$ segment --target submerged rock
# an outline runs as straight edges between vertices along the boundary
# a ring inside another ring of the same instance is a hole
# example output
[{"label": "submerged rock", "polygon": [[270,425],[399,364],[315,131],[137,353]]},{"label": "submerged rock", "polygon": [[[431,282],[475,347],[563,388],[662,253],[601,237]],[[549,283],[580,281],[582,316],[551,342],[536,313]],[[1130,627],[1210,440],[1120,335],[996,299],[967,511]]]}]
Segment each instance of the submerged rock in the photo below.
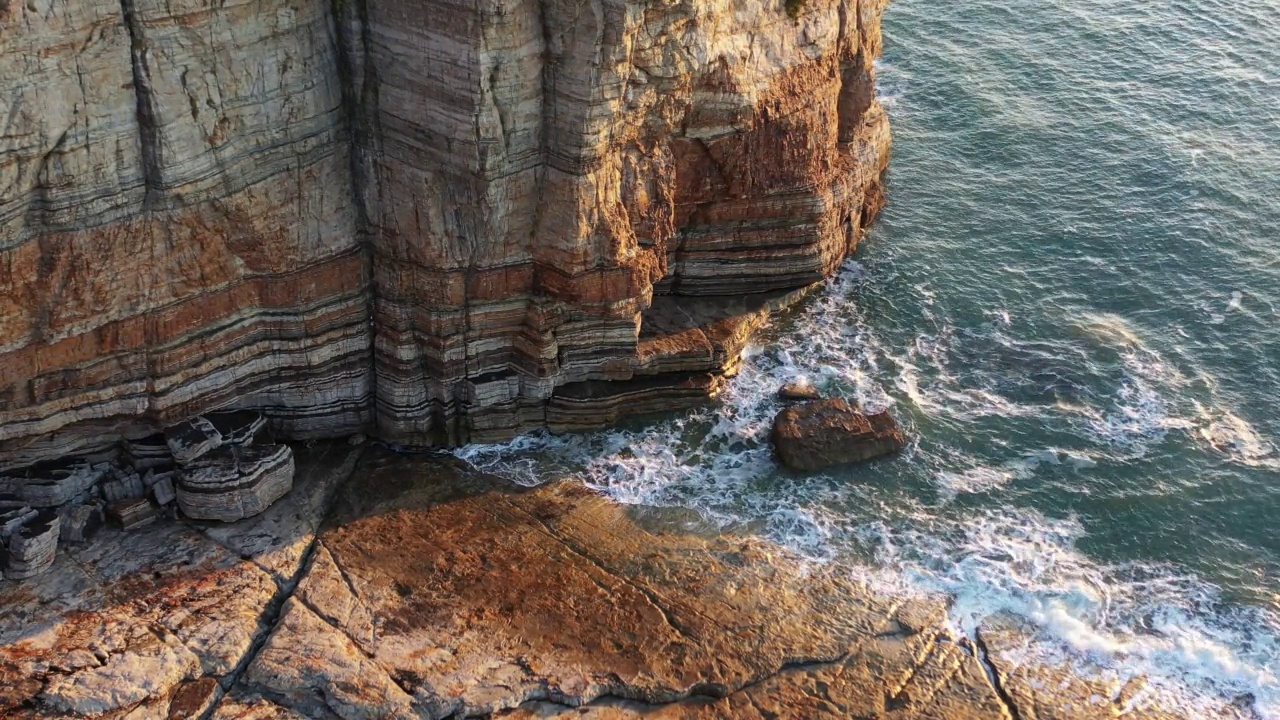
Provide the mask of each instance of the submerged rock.
[{"label": "submerged rock", "polygon": [[791,401],[800,401],[819,400],[822,396],[820,391],[811,384],[798,382],[791,382],[784,385],[779,391],[778,395],[780,399]]},{"label": "submerged rock", "polygon": [[772,433],[772,440],[777,457],[787,467],[798,470],[819,470],[835,466],[866,461],[898,452],[905,446],[905,437],[888,411],[867,415],[842,398],[809,402],[782,410],[775,418]]}]

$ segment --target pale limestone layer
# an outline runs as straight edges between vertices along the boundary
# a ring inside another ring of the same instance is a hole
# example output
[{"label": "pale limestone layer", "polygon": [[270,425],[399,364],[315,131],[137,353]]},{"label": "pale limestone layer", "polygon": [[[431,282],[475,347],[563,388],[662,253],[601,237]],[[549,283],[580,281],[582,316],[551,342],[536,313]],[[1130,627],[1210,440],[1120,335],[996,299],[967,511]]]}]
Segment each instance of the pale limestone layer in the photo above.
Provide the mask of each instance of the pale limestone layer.
[{"label": "pale limestone layer", "polygon": [[0,467],[79,452],[128,435],[142,434],[226,403],[268,409],[281,429],[300,435],[329,434],[362,426],[370,417],[368,293],[359,247],[339,65],[328,3],[290,1],[208,3],[149,0],[0,2],[0,105],[6,108],[0,139]]},{"label": "pale limestone layer", "polygon": [[741,535],[691,535],[689,519],[618,506],[578,485],[562,483],[529,490],[469,471],[454,460],[353,450],[345,446],[299,452],[297,488],[262,515],[234,524],[161,522],[61,554],[51,573],[22,583],[0,581],[0,717],[28,720],[71,717],[256,719],[535,717],[947,720],[1166,719],[1138,677],[1121,686],[1017,662],[1026,630],[1004,620],[984,623],[977,642],[946,630],[946,600],[881,597],[851,579],[855,574],[841,565],[804,566],[767,542]]},{"label": "pale limestone layer", "polygon": [[495,2],[270,0],[216,4],[151,0],[6,2],[0,12],[0,94],[10,107],[0,149],[0,468],[81,453],[124,436],[138,438],[210,409],[241,406],[267,412],[276,431],[301,439],[370,430],[399,443],[449,443],[499,439],[534,427],[588,427],[636,410],[666,410],[706,399],[734,362],[706,337],[655,362],[648,310],[656,297],[721,300],[804,287],[833,271],[883,202],[880,184],[890,145],[887,118],[875,100],[873,70],[884,0],[808,0],[794,19],[782,0],[499,0]]},{"label": "pale limestone layer", "polygon": [[[344,17],[358,98],[356,115],[363,194],[374,254],[378,426],[382,434],[415,442],[489,440],[538,425],[595,425],[615,419],[617,405],[632,406],[637,386],[586,389],[578,384],[600,381],[627,383],[646,369],[638,346],[653,295],[728,297],[801,287],[821,279],[852,249],[881,202],[879,183],[890,148],[887,120],[874,98],[872,61],[879,51],[880,0],[814,0],[793,20],[780,1],[732,0],[677,2],[514,0],[480,6],[437,0],[410,6],[383,0],[362,0]],[[646,381],[654,405],[681,406],[687,377]],[[579,403],[585,392],[602,400],[562,423],[557,408]],[[685,372],[721,374],[722,362],[687,362]],[[704,376],[703,398],[719,384]]]}]

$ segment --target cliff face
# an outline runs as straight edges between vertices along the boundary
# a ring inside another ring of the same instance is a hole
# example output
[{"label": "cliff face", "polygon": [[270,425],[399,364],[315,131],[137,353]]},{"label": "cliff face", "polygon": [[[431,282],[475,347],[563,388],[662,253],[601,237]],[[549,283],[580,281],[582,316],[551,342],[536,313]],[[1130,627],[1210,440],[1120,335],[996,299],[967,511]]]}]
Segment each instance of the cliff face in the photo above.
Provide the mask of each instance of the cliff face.
[{"label": "cliff face", "polygon": [[808,0],[793,19],[781,0],[467,0],[264,0],[208,5],[200,1],[0,0],[0,94],[8,104],[0,149],[0,467],[76,452],[222,406],[262,408],[282,432],[298,437],[344,434],[371,427],[384,437],[407,443],[485,441],[542,425],[564,430],[612,421],[623,413],[683,406],[712,394],[760,315],[835,269],[882,201],[879,183],[889,152],[888,122],[873,96],[882,0]]}]

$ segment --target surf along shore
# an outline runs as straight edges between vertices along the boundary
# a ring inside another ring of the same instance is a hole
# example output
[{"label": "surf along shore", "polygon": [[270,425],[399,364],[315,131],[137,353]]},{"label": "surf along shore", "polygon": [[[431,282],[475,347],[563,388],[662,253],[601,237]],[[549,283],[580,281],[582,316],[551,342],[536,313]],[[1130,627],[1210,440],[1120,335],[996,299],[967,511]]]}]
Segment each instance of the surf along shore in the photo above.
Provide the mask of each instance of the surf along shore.
[{"label": "surf along shore", "polygon": [[230,524],[166,521],[64,551],[52,572],[33,581],[0,585],[0,714],[4,717],[252,718],[637,717],[672,718],[1049,718],[1173,717],[1142,705],[1142,681],[1109,688],[1051,668],[1021,667],[1014,662],[1022,632],[1013,622],[988,624],[974,638],[958,636],[946,627],[946,598],[904,599],[877,595],[838,565],[802,563],[774,545],[749,536],[692,532],[690,518],[619,505],[571,481],[524,488],[474,470],[452,456],[396,454],[375,446],[323,445],[298,449],[297,487],[261,516]]}]

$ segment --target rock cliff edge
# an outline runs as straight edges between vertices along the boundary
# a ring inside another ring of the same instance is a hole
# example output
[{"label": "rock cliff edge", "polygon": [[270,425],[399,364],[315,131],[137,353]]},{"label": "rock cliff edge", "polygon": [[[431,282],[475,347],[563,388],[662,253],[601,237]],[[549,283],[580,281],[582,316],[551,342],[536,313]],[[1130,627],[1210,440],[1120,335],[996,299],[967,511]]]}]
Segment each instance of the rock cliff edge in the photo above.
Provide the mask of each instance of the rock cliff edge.
[{"label": "rock cliff edge", "polygon": [[873,86],[884,0],[488,0],[254,0],[211,4],[196,0],[0,0],[0,93],[5,108],[0,163],[0,468],[81,453],[224,406],[262,410],[280,435],[306,439],[365,431],[408,445],[493,440],[536,427],[571,429],[611,422],[628,413],[683,407],[712,395],[759,318],[834,270],[880,206],[890,138]]}]

